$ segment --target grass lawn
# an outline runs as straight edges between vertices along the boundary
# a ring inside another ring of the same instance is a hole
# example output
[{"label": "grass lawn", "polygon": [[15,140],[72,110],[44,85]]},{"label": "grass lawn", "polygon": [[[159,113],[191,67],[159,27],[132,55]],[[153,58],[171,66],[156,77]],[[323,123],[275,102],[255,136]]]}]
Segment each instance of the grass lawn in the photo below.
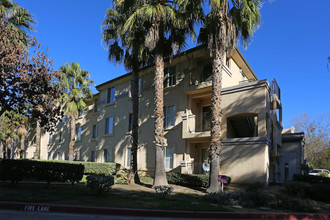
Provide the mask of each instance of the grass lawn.
[{"label": "grass lawn", "polygon": [[[177,210],[194,210],[217,211],[228,211],[228,209],[218,206],[210,205],[210,202],[204,199],[202,194],[199,194],[189,190],[182,192],[177,192],[165,198],[162,196],[155,193],[150,184],[137,185],[137,184],[126,185],[122,184],[115,184],[110,192],[100,195],[88,188],[87,188],[85,184],[77,184],[73,187],[69,184],[51,184],[48,188],[48,184],[36,183],[20,183],[13,185],[8,182],[2,182],[0,185],[0,201],[26,202],[37,203],[45,203],[71,205],[73,205],[107,207],[128,208],[156,209]],[[150,179],[143,179],[145,182],[150,183]]]}]

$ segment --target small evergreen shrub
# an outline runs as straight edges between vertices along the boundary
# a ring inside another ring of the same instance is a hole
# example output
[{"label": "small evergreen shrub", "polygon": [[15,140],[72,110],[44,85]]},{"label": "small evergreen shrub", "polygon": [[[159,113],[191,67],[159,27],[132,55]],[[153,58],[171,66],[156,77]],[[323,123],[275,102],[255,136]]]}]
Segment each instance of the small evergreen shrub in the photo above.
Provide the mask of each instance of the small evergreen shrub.
[{"label": "small evergreen shrub", "polygon": [[306,182],[312,184],[316,183],[320,183],[329,184],[330,186],[330,178],[320,176],[308,175],[302,175],[294,174],[293,176],[293,180],[296,181]]},{"label": "small evergreen shrub", "polygon": [[154,188],[156,192],[156,194],[161,196],[162,197],[166,197],[170,195],[172,193],[173,189],[172,187],[164,185],[160,185],[162,186],[155,186]]},{"label": "small evergreen shrub", "polygon": [[88,176],[87,177],[87,187],[89,187],[95,190],[100,194],[104,192],[108,192],[114,184],[114,178],[113,176],[109,176],[102,174],[93,174]]},{"label": "small evergreen shrub", "polygon": [[200,174],[182,174],[171,172],[173,173],[167,173],[167,179],[170,184],[180,185],[190,187],[207,187],[209,183],[209,176]]},{"label": "small evergreen shrub", "polygon": [[322,177],[330,177],[327,172],[321,172],[319,175]]},{"label": "small evergreen shrub", "polygon": [[308,189],[311,185],[311,184],[304,182],[295,181],[291,181],[289,182],[285,182],[283,185],[285,189],[286,193],[287,193],[294,196],[304,197],[308,195],[307,194]]},{"label": "small evergreen shrub", "polygon": [[34,180],[45,181],[49,183],[54,182],[64,182],[69,181],[73,184],[74,182],[78,182],[82,179],[84,171],[84,166],[80,164],[72,164],[66,163],[45,161],[29,160],[10,160],[5,159],[0,161],[0,176],[1,180],[9,180],[15,182],[25,180]]}]

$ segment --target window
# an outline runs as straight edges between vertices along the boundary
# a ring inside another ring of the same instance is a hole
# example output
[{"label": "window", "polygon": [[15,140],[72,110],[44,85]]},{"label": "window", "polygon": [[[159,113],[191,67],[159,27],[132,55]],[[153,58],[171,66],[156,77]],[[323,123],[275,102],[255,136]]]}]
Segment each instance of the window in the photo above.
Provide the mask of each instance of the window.
[{"label": "window", "polygon": [[79,161],[80,159],[80,151],[75,151],[74,155],[74,159],[75,161]]},{"label": "window", "polygon": [[164,71],[164,88],[172,86],[176,84],[176,66],[171,66],[173,67],[165,68]]},{"label": "window", "polygon": [[175,124],[175,106],[173,105],[174,106],[170,106],[164,107],[164,127],[167,128],[167,127],[174,126]]},{"label": "window", "polygon": [[47,159],[49,160],[53,159],[51,157],[51,152],[48,152],[48,156]]},{"label": "window", "polygon": [[106,149],[104,149],[104,155],[103,153],[104,158],[104,162],[111,162],[111,151],[109,151]]},{"label": "window", "polygon": [[92,138],[97,138],[97,125],[95,125],[97,124],[93,125],[92,132]]},{"label": "window", "polygon": [[205,65],[203,68],[202,81],[202,82],[206,82],[212,80],[212,66],[211,64],[207,64],[209,65]]},{"label": "window", "polygon": [[62,154],[63,153],[59,152],[57,154],[57,160],[62,160]]},{"label": "window", "polygon": [[28,156],[28,152],[25,153],[25,157],[27,160]]},{"label": "window", "polygon": [[141,78],[139,78],[138,85],[138,95],[140,96],[141,95],[141,91],[142,87],[140,86],[142,86],[141,82]]},{"label": "window", "polygon": [[131,157],[131,148],[127,148],[127,157],[126,166],[129,167],[130,167]]},{"label": "window", "polygon": [[168,169],[173,169],[173,162],[174,148],[172,147],[165,147],[164,150],[164,154],[165,168]]},{"label": "window", "polygon": [[94,103],[94,107],[93,111],[96,112],[98,111],[98,100],[95,100]]},{"label": "window", "polygon": [[108,117],[110,118],[106,118],[105,129],[105,134],[113,134],[113,117]]},{"label": "window", "polygon": [[76,140],[79,141],[81,140],[81,127],[78,127],[76,130]]},{"label": "window", "polygon": [[53,134],[50,133],[49,136],[49,143],[50,145],[53,141]]},{"label": "window", "polygon": [[129,121],[128,128],[128,132],[131,132],[132,131],[132,127],[133,121],[132,122],[133,117],[132,119],[132,113],[129,113]]},{"label": "window", "polygon": [[91,151],[91,155],[90,160],[91,162],[95,162],[95,151]]},{"label": "window", "polygon": [[62,132],[60,130],[59,137],[59,141],[61,144],[62,140]]},{"label": "window", "polygon": [[111,89],[110,87],[107,91],[107,103],[114,103],[115,99],[115,89],[113,86]]}]

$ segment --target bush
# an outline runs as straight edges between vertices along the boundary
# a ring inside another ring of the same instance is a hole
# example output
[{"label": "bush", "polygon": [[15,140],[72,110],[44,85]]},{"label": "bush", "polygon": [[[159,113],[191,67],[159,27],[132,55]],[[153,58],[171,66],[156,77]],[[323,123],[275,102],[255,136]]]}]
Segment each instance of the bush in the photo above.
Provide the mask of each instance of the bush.
[{"label": "bush", "polygon": [[318,201],[329,202],[330,202],[330,185],[324,184],[312,184],[307,190],[307,194],[309,197],[310,198]]},{"label": "bush", "polygon": [[112,176],[107,176],[103,174],[93,174],[88,176],[87,177],[87,186],[92,188],[93,189],[97,190],[99,194],[103,193],[104,192],[108,192],[114,184],[114,177]]},{"label": "bush", "polygon": [[322,177],[330,177],[327,172],[321,172],[319,175]]},{"label": "bush", "polygon": [[[171,172],[166,174],[167,176],[168,183],[172,184],[185,186],[190,187],[208,187],[209,181],[209,177],[208,175],[198,174],[182,174]],[[231,179],[232,178],[228,177],[228,183],[223,185],[229,185],[231,181]]]},{"label": "bush", "polygon": [[162,186],[155,186],[154,188],[156,192],[157,195],[159,195],[164,198],[168,196],[172,193],[173,189],[172,187],[164,185],[160,185]]},{"label": "bush", "polygon": [[270,207],[272,208],[279,209],[284,209],[293,211],[306,212],[317,212],[317,207],[315,201],[310,200],[306,199],[296,199],[290,198],[286,196],[281,195],[277,195],[275,199],[270,203]]},{"label": "bush", "polygon": [[329,184],[330,186],[330,178],[320,176],[306,175],[302,175],[294,174],[293,176],[293,180],[296,181],[300,181],[309,183],[313,184],[316,183],[320,183]]},{"label": "bush", "polygon": [[265,184],[260,182],[253,182],[255,183],[250,183],[246,185],[245,190],[248,192],[255,192],[261,189],[265,186]]},{"label": "bush", "polygon": [[303,197],[307,196],[307,193],[308,189],[311,185],[311,184],[304,182],[293,181],[289,182],[285,182],[283,185],[284,187],[286,192],[291,195],[296,196]]},{"label": "bush", "polygon": [[[120,168],[120,164],[112,162],[108,163],[89,162],[79,161],[60,161],[63,163],[76,164],[80,164],[84,165],[85,170],[84,173],[86,175],[95,174],[114,175]],[[51,162],[59,162],[56,160],[52,160]],[[49,160],[45,160],[45,162],[49,162],[51,161]]]},{"label": "bush", "polygon": [[205,175],[198,175],[196,174],[192,175],[188,174],[182,174],[176,173],[172,172],[174,173],[167,173],[167,177],[168,183],[173,184],[185,186],[190,187],[207,187],[209,182],[209,177]]},{"label": "bush", "polygon": [[0,178],[3,180],[9,180],[13,182],[30,179],[35,180],[45,181],[49,183],[57,181],[58,182],[63,182],[70,181],[71,183],[78,182],[82,179],[84,171],[84,166],[80,164],[72,164],[55,162],[30,160],[2,160],[0,163]]}]

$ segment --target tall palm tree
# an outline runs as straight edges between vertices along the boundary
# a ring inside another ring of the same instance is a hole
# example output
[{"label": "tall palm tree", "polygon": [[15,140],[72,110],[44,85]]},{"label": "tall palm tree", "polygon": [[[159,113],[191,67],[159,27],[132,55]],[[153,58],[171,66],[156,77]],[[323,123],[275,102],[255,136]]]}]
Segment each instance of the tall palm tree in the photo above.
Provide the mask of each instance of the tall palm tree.
[{"label": "tall palm tree", "polygon": [[68,157],[70,162],[74,160],[75,145],[76,135],[76,119],[78,116],[79,112],[82,112],[86,109],[87,105],[84,100],[84,99],[93,97],[93,95],[89,87],[89,86],[95,82],[89,78],[90,76],[89,72],[80,68],[80,64],[75,62],[71,62],[71,67],[67,62],[65,66],[60,66],[60,84],[63,90],[63,93],[60,99],[60,101],[63,107],[64,113],[70,120],[70,137]]},{"label": "tall palm tree", "polygon": [[[106,44],[109,55],[109,61],[124,62],[126,69],[132,71],[131,87],[132,103],[132,145],[131,152],[132,156],[131,167],[135,183],[140,183],[138,172],[137,160],[138,144],[139,143],[138,136],[138,126],[139,104],[139,69],[149,64],[150,55],[146,47],[144,47],[144,29],[138,28],[128,31],[124,31],[124,25],[126,21],[136,8],[142,5],[144,1],[127,1],[113,0],[113,8],[108,8],[102,27],[103,34],[102,39]],[[140,25],[135,24],[135,28]]]},{"label": "tall palm tree", "polygon": [[246,47],[248,39],[252,36],[258,25],[261,18],[259,10],[261,4],[261,0],[209,0],[209,3],[211,10],[207,15],[203,26],[200,31],[199,41],[203,43],[207,44],[210,55],[212,58],[212,91],[211,106],[212,110],[211,129],[211,137],[209,150],[209,163],[211,164],[210,177],[210,183],[207,192],[218,192],[220,188],[220,185],[218,181],[218,175],[220,170],[219,159],[221,147],[222,147],[221,138],[221,100],[222,78],[222,69],[225,61],[226,55],[229,55],[233,49],[237,40],[241,39]]},{"label": "tall palm tree", "polygon": [[163,110],[164,104],[164,89],[163,85],[164,77],[164,59],[179,50],[185,45],[186,34],[189,33],[194,34],[193,26],[195,19],[199,19],[202,11],[200,1],[196,0],[176,0],[172,1],[168,0],[145,0],[143,5],[137,7],[124,24],[124,31],[129,32],[137,29],[141,29],[145,30],[145,45],[152,53],[154,57],[155,67],[155,75],[154,79],[155,93],[155,109],[154,113],[155,123],[155,177],[153,186],[168,185],[166,177],[164,159],[164,149],[166,146],[166,141],[164,135],[164,114]]},{"label": "tall palm tree", "polygon": [[22,40],[23,45],[27,46],[29,37],[28,36],[26,32],[27,31],[34,31],[33,25],[37,23],[36,22],[32,15],[28,10],[24,8],[19,6],[16,2],[14,4],[12,0],[0,0],[0,18],[4,18],[9,22],[7,23],[11,24],[18,29],[20,34],[21,34],[23,39]]}]

